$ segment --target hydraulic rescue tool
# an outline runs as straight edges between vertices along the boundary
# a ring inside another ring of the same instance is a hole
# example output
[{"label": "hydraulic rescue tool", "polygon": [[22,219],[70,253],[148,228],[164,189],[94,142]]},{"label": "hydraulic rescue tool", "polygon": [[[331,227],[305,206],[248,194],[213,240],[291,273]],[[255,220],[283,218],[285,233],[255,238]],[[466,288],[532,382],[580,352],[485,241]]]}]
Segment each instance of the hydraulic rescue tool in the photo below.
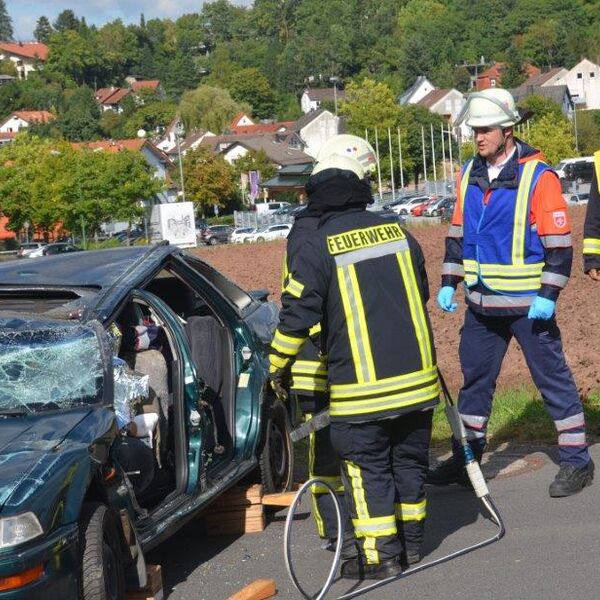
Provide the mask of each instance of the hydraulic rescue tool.
[{"label": "hydraulic rescue tool", "polygon": [[[337,600],[348,600],[395,581],[466,554],[500,540],[505,534],[505,527],[499,511],[492,499],[479,465],[467,440],[467,434],[457,409],[442,374],[437,370],[445,403],[445,412],[454,437],[462,448],[466,470],[474,491],[497,527],[497,532],[491,537],[441,557],[408,569],[393,577],[377,581],[338,597]],[[336,512],[338,532],[342,531],[341,507],[335,491],[328,482],[315,478],[304,483],[299,489],[290,508],[286,519],[284,535],[284,555],[287,571],[294,586],[305,600],[323,600],[334,582],[340,561],[343,536],[338,534],[336,547],[332,564],[323,587],[315,595],[309,595],[301,585],[294,570],[291,556],[292,526],[296,512],[304,495],[311,486],[316,484],[327,489],[333,500]],[[326,411],[322,411],[292,432],[292,439],[296,441],[327,425],[329,421]]]}]

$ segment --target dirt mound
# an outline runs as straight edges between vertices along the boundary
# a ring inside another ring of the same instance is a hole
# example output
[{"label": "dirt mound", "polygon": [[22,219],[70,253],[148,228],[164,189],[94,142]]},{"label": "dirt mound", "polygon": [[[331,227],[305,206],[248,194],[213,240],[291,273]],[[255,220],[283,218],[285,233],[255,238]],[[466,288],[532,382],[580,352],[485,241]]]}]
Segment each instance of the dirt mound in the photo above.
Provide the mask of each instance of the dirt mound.
[{"label": "dirt mound", "polygon": [[[600,284],[594,284],[583,274],[581,255],[585,209],[576,207],[571,210],[573,225],[574,257],[572,278],[567,288],[561,295],[558,306],[558,322],[561,328],[567,360],[573,372],[581,394],[586,397],[591,390],[600,388],[600,377],[597,364],[600,351],[600,311],[597,306],[600,295]],[[432,298],[428,304],[434,329],[439,364],[452,388],[457,389],[462,381],[458,357],[459,328],[462,324],[464,311],[459,308],[456,314],[441,313],[434,300],[439,288],[447,225],[435,225],[411,228],[412,232],[422,245],[426,260]],[[260,244],[231,245],[198,249],[197,254],[226,274],[245,289],[265,288],[271,290],[275,301],[279,301],[281,269],[285,248],[285,241]],[[498,386],[506,389],[532,385],[529,373],[517,344],[513,341],[504,362]]]}]

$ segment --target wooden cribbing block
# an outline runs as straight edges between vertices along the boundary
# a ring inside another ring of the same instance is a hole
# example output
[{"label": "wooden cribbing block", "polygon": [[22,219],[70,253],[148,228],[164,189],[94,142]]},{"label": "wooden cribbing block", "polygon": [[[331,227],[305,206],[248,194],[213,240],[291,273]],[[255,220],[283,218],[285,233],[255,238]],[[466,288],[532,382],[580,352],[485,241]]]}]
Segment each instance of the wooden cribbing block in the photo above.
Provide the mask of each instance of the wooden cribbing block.
[{"label": "wooden cribbing block", "polygon": [[147,584],[143,589],[127,592],[125,596],[126,600],[163,600],[164,596],[163,591],[162,573],[160,565],[146,565],[147,577]]},{"label": "wooden cribbing block", "polygon": [[264,495],[262,499],[262,504],[265,506],[273,506],[280,507],[291,506],[292,503],[296,495],[295,491],[272,494]]},{"label": "wooden cribbing block", "polygon": [[277,589],[274,580],[268,579],[258,579],[253,582],[238,592],[231,596],[230,596],[228,600],[267,600],[274,597],[277,593]]}]

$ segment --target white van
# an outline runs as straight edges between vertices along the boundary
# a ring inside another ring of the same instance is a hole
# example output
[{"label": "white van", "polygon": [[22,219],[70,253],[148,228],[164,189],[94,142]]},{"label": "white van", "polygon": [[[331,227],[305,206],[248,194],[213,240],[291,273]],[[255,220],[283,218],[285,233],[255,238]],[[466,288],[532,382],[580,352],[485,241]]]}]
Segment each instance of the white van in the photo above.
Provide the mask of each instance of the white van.
[{"label": "white van", "polygon": [[257,214],[269,214],[273,213],[282,208],[291,206],[290,202],[267,202],[263,203],[257,203],[253,206]]},{"label": "white van", "polygon": [[585,182],[591,182],[594,166],[594,156],[586,156],[582,157],[569,159],[564,159],[560,161],[555,170],[560,179],[567,179],[572,181]]}]

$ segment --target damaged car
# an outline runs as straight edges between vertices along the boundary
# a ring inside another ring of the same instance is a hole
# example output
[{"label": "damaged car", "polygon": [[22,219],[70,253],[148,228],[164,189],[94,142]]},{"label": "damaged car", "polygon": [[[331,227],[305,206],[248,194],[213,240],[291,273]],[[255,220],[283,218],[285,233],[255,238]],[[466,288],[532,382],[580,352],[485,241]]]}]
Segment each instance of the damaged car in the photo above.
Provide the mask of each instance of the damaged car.
[{"label": "damaged car", "polygon": [[265,291],[246,292],[202,260],[165,243],[151,247],[132,247],[53,256],[42,260],[8,262],[0,266],[0,598],[25,599],[47,598],[122,599],[126,589],[138,589],[146,584],[144,553],[175,532],[236,482],[252,478],[261,482],[266,493],[292,489],[293,463],[289,407],[276,400],[267,384],[267,351],[279,314]]}]

